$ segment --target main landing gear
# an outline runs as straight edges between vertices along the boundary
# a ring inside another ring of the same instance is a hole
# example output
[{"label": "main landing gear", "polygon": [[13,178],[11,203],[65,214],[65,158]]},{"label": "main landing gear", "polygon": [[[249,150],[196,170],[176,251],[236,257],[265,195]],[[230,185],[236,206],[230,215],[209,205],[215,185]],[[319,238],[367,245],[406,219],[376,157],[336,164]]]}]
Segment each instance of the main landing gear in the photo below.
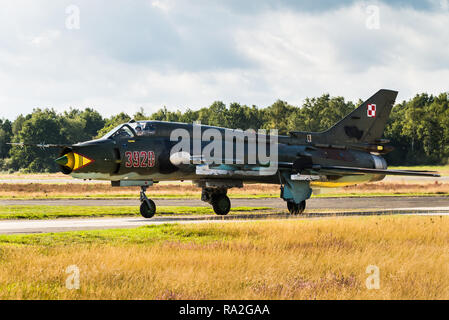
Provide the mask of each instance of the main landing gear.
[{"label": "main landing gear", "polygon": [[218,215],[226,215],[229,213],[231,206],[230,200],[227,195],[227,188],[203,188],[202,193],[201,200],[206,202],[212,205],[214,212]]},{"label": "main landing gear", "polygon": [[291,215],[298,215],[303,213],[305,209],[306,205],[306,201],[304,200],[298,204],[292,201],[287,201],[287,207]]},{"label": "main landing gear", "polygon": [[146,191],[148,187],[146,186],[142,186],[141,188],[140,199],[141,203],[140,210],[141,215],[145,218],[151,218],[155,215],[156,211],[156,206],[154,202],[146,196]]},{"label": "main landing gear", "polygon": [[[220,186],[218,187],[202,187],[202,193],[201,200],[211,204],[215,213],[223,216],[228,214],[231,208],[231,204],[230,200],[227,195],[227,187]],[[151,218],[155,215],[156,211],[156,206],[154,202],[146,196],[146,191],[149,186],[141,186],[140,199],[141,203],[140,210],[141,215],[145,218]]]},{"label": "main landing gear", "polygon": [[281,193],[280,197],[287,202],[287,206],[288,210],[291,215],[298,215],[303,213],[306,207],[306,201],[304,200],[298,203],[294,201],[293,197],[286,197],[286,189],[288,193],[288,194],[292,193],[288,191],[290,189],[287,189],[283,186],[281,184]]}]

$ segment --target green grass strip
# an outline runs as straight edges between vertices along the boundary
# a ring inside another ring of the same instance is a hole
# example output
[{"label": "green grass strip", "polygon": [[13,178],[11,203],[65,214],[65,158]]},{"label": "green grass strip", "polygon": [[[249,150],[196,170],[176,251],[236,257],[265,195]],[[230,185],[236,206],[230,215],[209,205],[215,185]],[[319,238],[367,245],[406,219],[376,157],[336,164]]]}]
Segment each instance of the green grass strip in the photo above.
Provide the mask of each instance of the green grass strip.
[{"label": "green grass strip", "polygon": [[[135,216],[140,215],[139,207],[135,206],[40,206],[13,205],[9,206],[0,206],[0,219],[47,219],[58,218],[81,217],[95,217],[118,216]],[[157,215],[210,215],[214,214],[212,207],[166,206],[161,206],[157,208]],[[235,213],[257,211],[262,211],[270,209],[266,207],[235,207],[231,209],[231,214]]]},{"label": "green grass strip", "polygon": [[102,230],[80,231],[74,231],[54,233],[19,235],[0,235],[0,246],[13,244],[18,245],[38,245],[47,247],[86,244],[145,244],[150,245],[162,241],[171,241],[206,242],[222,240],[227,240],[239,235],[235,232],[220,230],[219,228],[207,227],[197,228],[189,226],[172,224],[152,226],[146,226],[130,229],[116,229]]}]

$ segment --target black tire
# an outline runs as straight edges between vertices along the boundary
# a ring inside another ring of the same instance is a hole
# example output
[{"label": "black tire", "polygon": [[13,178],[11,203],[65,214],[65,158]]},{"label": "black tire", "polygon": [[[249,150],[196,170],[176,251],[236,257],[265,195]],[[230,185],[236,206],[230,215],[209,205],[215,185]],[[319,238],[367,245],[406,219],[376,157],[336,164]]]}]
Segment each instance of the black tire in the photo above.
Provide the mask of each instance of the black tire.
[{"label": "black tire", "polygon": [[291,201],[288,201],[287,203],[287,207],[290,214],[292,215],[296,215],[298,211],[298,205],[295,203]]},{"label": "black tire", "polygon": [[141,215],[145,218],[151,218],[155,215],[156,211],[156,206],[154,202],[150,199],[149,198],[147,203],[147,201],[142,202],[141,206],[140,207],[140,211]]},{"label": "black tire", "polygon": [[298,215],[303,213],[305,209],[306,205],[306,204],[305,200],[298,204],[297,204],[292,201],[288,201],[287,203],[287,207],[291,215]]},{"label": "black tire", "polygon": [[306,207],[306,202],[304,199],[298,206],[298,214],[302,214],[304,211]]},{"label": "black tire", "polygon": [[225,195],[214,195],[212,199],[212,204],[214,212],[218,215],[227,215],[229,212],[231,207],[231,203],[229,198]]}]

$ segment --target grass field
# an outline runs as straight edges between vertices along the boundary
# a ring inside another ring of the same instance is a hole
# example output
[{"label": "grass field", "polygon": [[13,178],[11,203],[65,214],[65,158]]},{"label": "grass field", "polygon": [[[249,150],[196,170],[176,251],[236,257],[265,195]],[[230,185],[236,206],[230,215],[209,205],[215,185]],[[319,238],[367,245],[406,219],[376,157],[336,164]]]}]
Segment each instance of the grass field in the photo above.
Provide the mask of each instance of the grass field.
[{"label": "grass field", "polygon": [[[0,236],[0,299],[449,299],[449,217],[375,216],[359,218],[332,218],[217,224],[168,225],[104,231],[67,232],[54,234]],[[76,265],[80,271],[80,290],[66,289],[66,267]],[[380,288],[368,290],[365,284],[368,276],[366,270],[369,265],[378,266],[380,273]]]}]

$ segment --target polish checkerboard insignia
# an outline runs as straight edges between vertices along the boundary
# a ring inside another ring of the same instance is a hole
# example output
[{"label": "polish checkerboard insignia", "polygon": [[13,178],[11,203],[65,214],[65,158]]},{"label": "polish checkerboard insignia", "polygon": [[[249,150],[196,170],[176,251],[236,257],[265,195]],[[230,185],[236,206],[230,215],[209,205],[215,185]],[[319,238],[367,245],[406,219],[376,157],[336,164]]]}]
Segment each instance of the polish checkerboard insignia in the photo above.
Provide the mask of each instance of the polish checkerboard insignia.
[{"label": "polish checkerboard insignia", "polygon": [[367,116],[370,117],[376,117],[376,104],[368,104],[367,109]]}]

